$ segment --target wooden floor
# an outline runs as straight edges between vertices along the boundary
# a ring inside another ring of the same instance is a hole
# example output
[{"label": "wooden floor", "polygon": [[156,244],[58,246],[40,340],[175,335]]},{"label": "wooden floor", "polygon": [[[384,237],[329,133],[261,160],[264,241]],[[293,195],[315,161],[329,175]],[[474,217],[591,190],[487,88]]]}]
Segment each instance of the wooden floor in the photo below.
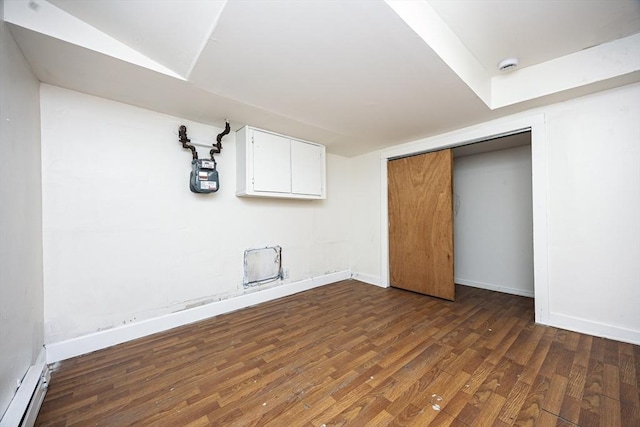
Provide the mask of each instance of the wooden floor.
[{"label": "wooden floor", "polygon": [[382,426],[386,425],[441,426],[640,426],[640,347],[554,328],[535,325],[532,299],[460,286],[456,289],[457,301],[453,303],[396,289],[385,289],[352,281],[344,281],[62,362],[55,369],[36,426],[90,425],[107,426],[151,425],[168,426]]}]

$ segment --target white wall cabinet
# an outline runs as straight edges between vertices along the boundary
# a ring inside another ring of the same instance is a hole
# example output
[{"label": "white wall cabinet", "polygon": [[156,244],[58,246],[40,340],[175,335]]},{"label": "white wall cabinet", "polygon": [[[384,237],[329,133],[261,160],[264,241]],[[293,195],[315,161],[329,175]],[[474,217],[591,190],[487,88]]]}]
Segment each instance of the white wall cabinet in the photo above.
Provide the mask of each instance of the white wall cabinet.
[{"label": "white wall cabinet", "polygon": [[326,199],[326,148],[322,145],[300,140],[255,128],[246,126],[237,131],[236,136],[237,184],[236,196],[295,198],[308,199]]}]

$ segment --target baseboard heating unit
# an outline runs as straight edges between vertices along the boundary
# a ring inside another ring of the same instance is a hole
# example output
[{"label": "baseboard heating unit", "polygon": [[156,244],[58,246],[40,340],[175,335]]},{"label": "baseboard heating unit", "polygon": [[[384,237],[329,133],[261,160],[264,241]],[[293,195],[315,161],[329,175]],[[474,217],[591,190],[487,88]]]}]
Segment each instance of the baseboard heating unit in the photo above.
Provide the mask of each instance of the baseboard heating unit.
[{"label": "baseboard heating unit", "polygon": [[50,371],[44,361],[44,357],[39,357],[37,363],[29,368],[8,408],[0,421],[0,427],[32,427],[35,423],[39,411],[46,393],[50,379]]}]

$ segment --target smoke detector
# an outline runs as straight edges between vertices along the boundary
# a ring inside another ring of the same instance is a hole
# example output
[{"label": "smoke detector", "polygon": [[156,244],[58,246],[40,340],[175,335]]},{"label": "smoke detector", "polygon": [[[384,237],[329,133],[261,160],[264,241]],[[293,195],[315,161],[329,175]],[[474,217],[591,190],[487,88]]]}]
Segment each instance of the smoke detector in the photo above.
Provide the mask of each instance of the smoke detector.
[{"label": "smoke detector", "polygon": [[518,66],[519,60],[518,58],[509,58],[502,60],[498,65],[498,69],[501,71],[507,71],[515,69]]}]

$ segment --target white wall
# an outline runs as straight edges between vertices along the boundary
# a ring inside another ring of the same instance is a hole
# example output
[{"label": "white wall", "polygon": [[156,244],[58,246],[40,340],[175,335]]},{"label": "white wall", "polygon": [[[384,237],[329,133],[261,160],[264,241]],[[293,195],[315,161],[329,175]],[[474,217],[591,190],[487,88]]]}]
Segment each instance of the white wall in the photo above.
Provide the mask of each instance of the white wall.
[{"label": "white wall", "polygon": [[[288,283],[349,268],[348,202],[350,193],[348,159],[332,155],[328,156],[327,200],[284,200],[239,198],[235,196],[235,132],[223,137],[223,152],[217,156],[221,190],[216,193],[204,195],[189,192],[190,152],[179,145],[177,133],[179,125],[186,124],[191,139],[213,142],[220,129],[48,85],[41,85],[42,124],[44,264],[45,282],[45,341],[53,343],[242,294],[243,256],[244,249],[276,244],[282,247],[283,266],[289,273]],[[199,148],[200,157],[208,156],[208,148]]]},{"label": "white wall", "polygon": [[533,255],[532,180],[531,169],[531,146],[519,147],[454,158],[454,236],[455,282],[461,284],[532,297],[534,292]]},{"label": "white wall", "polygon": [[[368,283],[380,285],[380,263],[379,259],[381,218],[380,217],[380,157],[378,151],[367,154],[350,158],[350,177],[352,189],[350,204],[351,210],[351,218],[350,231],[352,237],[350,241],[350,252],[351,268],[354,278]],[[378,254],[378,258],[372,257],[373,253]]]},{"label": "white wall", "polygon": [[[0,339],[0,416],[4,414],[17,388],[18,384],[40,353],[43,343],[43,290],[42,267],[40,139],[39,96],[39,81],[35,78],[2,19],[0,23],[0,108]],[[4,8],[0,2],[0,12]]]},{"label": "white wall", "polygon": [[[545,205],[534,205],[534,212],[542,211],[547,233],[539,236],[548,257],[539,260],[535,267],[544,277],[537,278],[546,288],[534,291],[549,300],[543,303],[548,310],[542,313],[545,323],[564,328],[640,344],[640,231],[640,96],[640,84],[635,84],[532,110],[446,134],[396,147],[393,154],[415,147],[423,150],[449,146],[459,135],[472,133],[481,136],[493,136],[495,130],[517,122],[537,121],[540,114],[544,115],[542,145],[538,146],[535,158],[547,184],[545,188],[534,188],[534,194],[544,194]],[[362,200],[366,205],[359,208],[362,213],[382,208],[386,189],[383,167],[376,171],[374,156],[366,156],[371,172],[368,177],[363,176],[354,188],[354,194],[362,190],[367,181],[381,179],[382,187],[378,197]],[[358,234],[352,244],[355,250],[362,251],[360,265],[372,265],[381,252],[385,252],[383,234],[374,237]],[[383,263],[378,262],[382,284],[387,273]],[[381,247],[370,247],[368,240],[381,238]],[[381,234],[386,227],[385,215],[381,215]],[[380,156],[389,155],[390,150],[385,150]],[[534,222],[534,239],[537,234]]]},{"label": "white wall", "polygon": [[548,191],[550,310],[553,322],[569,326],[586,322],[627,331],[640,344],[640,102],[640,84],[631,86],[557,105],[548,110],[547,118],[549,187]]}]

